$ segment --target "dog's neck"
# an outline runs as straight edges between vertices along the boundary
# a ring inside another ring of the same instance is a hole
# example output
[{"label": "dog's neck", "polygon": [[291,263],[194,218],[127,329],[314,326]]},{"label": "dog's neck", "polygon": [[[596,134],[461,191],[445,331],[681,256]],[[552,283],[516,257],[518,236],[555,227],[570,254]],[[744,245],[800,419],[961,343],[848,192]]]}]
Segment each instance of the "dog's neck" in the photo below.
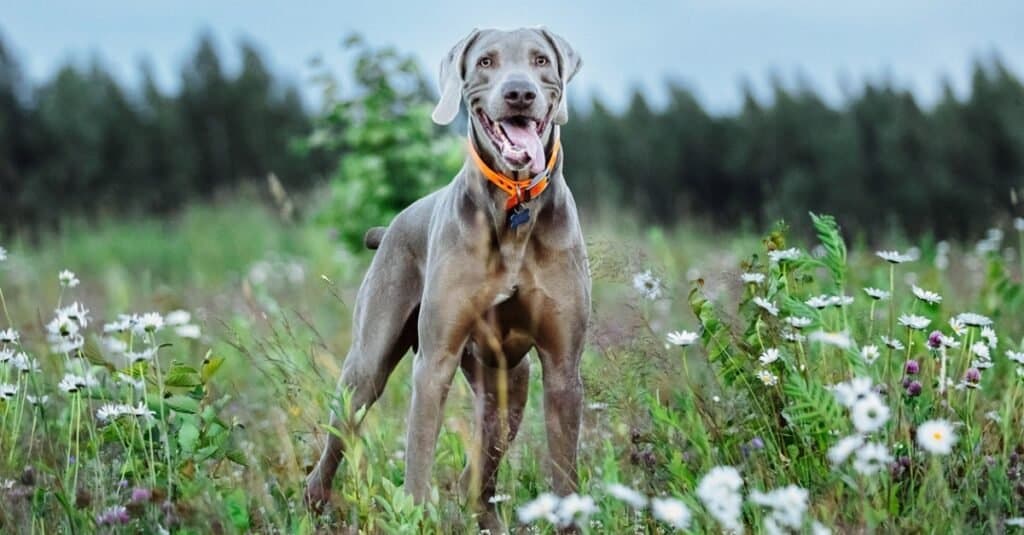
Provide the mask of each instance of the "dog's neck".
[{"label": "dog's neck", "polygon": [[[467,155],[461,174],[465,179],[467,193],[476,205],[484,210],[499,234],[508,233],[508,212],[506,205],[509,194],[492,184],[478,167],[471,156]],[[528,235],[533,228],[538,216],[558,195],[561,187],[563,155],[559,153],[548,175],[549,185],[539,196],[524,205],[531,213],[529,221],[516,229],[516,233]],[[500,156],[495,155],[486,137],[481,135],[471,119],[469,127],[469,137],[483,163],[495,171],[515,180],[525,180],[533,177],[529,169],[517,171],[508,168]],[[550,156],[555,141],[560,134],[558,125],[551,125],[544,139],[545,154]]]}]

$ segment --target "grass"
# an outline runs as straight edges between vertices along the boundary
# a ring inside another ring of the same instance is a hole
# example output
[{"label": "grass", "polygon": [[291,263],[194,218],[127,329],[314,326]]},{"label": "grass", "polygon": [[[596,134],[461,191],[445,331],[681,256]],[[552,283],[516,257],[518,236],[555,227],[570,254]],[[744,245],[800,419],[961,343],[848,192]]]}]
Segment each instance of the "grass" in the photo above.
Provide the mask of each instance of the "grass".
[{"label": "grass", "polygon": [[[1021,378],[1005,351],[1021,349],[1021,262],[1004,244],[992,247],[922,245],[917,261],[888,265],[862,244],[848,250],[829,219],[793,222],[816,240],[794,240],[778,229],[763,239],[751,234],[722,234],[694,226],[662,231],[619,220],[585,221],[594,283],[594,314],[583,365],[586,404],[580,453],[581,494],[593,498],[596,512],[575,516],[581,530],[595,533],[668,532],[686,516],[691,531],[720,532],[729,508],[716,517],[706,502],[741,504],[737,521],[750,530],[810,530],[818,523],[835,531],[999,532],[1024,511]],[[419,508],[401,490],[411,357],[398,366],[381,401],[370,411],[335,481],[335,505],[324,518],[312,518],[301,505],[302,482],[324,439],[327,409],[348,343],[351,303],[370,255],[342,252],[322,228],[283,221],[254,201],[192,207],[173,221],[143,220],[71,224],[35,242],[11,241],[0,274],[4,306],[0,327],[17,329],[21,341],[0,346],[35,358],[41,371],[21,374],[10,361],[0,365],[0,382],[17,388],[0,407],[0,532],[311,532],[317,529],[390,533],[473,532],[474,522],[455,489],[471,439],[471,395],[463,378],[457,378],[447,405],[434,474],[436,499]],[[545,449],[539,370],[535,365],[524,426],[499,474],[500,510],[508,525],[518,525],[516,510],[548,490],[541,462]],[[866,376],[890,415],[874,429],[857,432],[851,413],[828,387]],[[168,312],[184,308],[203,334],[197,339],[178,336],[173,326],[102,334],[104,325],[123,313]],[[956,389],[974,360],[983,330],[969,327],[954,335],[947,319],[967,310],[992,317],[998,339],[978,385]],[[75,302],[90,308],[82,349],[63,353],[49,347],[69,337],[48,331],[55,308]],[[931,419],[951,422],[958,440],[947,455],[928,453],[915,438],[918,427]],[[831,463],[829,449],[847,435],[878,445],[874,469],[850,461]],[[657,517],[611,496],[610,483],[620,483],[645,495],[680,500],[659,502]],[[98,385],[67,394],[56,384],[67,374],[96,378]],[[814,309],[805,301],[820,294],[854,296],[853,304]],[[784,317],[808,317],[801,334],[829,333],[825,341],[796,340]],[[651,300],[633,287],[634,276],[649,269],[659,291]],[[138,411],[101,422],[96,413],[106,404],[128,404]],[[683,348],[665,343],[668,331],[698,332],[698,343]],[[936,328],[961,345],[929,351],[928,335]],[[155,359],[128,359],[103,339],[116,338],[133,354],[156,349]],[[743,481],[738,492],[713,484],[728,479],[718,467],[734,467]],[[931,322],[924,331],[900,327],[901,314],[918,314]],[[911,283],[936,292],[944,299],[934,306],[912,296]],[[872,301],[861,290],[869,286],[894,290],[890,301]],[[766,253],[798,246],[797,258],[771,263]],[[82,284],[63,288],[56,275],[65,268],[75,272]],[[891,351],[878,341],[881,334],[900,339],[904,349]],[[861,355],[864,346],[877,345],[881,356],[870,364]],[[765,274],[760,284],[740,283],[743,271]],[[773,347],[780,359],[763,365],[758,358]],[[775,316],[754,301],[757,296],[780,310]],[[910,395],[903,382],[918,381],[921,394]],[[939,388],[943,365],[954,386]],[[539,519],[529,529],[552,530],[551,523]],[[917,374],[905,374],[906,360],[918,362]],[[28,396],[50,396],[38,407]],[[769,371],[778,383],[761,381]]]}]

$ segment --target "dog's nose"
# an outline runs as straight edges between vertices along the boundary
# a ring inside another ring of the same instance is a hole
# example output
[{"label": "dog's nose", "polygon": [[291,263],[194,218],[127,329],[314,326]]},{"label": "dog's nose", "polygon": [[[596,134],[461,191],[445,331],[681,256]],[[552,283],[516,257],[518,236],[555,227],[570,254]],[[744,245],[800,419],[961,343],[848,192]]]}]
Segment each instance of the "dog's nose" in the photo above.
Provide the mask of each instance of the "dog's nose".
[{"label": "dog's nose", "polygon": [[534,101],[537,95],[537,91],[535,85],[529,81],[521,80],[512,80],[504,83],[502,87],[504,100],[510,107],[520,109],[529,107]]}]

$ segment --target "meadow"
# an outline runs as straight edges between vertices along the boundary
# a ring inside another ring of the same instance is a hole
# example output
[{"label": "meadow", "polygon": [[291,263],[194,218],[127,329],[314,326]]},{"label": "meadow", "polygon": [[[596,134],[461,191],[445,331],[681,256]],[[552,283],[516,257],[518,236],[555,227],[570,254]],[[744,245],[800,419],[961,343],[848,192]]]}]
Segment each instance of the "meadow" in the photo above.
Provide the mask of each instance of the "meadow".
[{"label": "meadow", "polygon": [[[769,229],[722,233],[695,223],[670,229],[646,228],[627,218],[590,215],[584,219],[594,285],[594,309],[583,369],[586,405],[580,451],[581,492],[570,500],[547,495],[539,367],[535,365],[526,418],[499,476],[497,506],[508,525],[528,534],[572,526],[585,533],[1003,532],[1024,526],[1024,357],[1021,283],[1024,221],[994,222],[995,228],[971,243],[945,243],[929,237],[861,236],[847,245],[831,217],[813,216]],[[327,414],[348,342],[352,300],[371,253],[346,251],[322,226],[294,220],[259,202],[245,199],[192,206],[170,220],[67,221],[57,230],[0,245],[0,533],[309,533],[313,532],[464,533],[477,531],[456,485],[472,441],[470,388],[459,375],[449,398],[434,472],[435,496],[421,508],[402,492],[403,450],[411,355],[396,370],[382,399],[368,412],[335,482],[334,502],[323,517],[312,517],[302,504],[303,482],[327,433]]]}]

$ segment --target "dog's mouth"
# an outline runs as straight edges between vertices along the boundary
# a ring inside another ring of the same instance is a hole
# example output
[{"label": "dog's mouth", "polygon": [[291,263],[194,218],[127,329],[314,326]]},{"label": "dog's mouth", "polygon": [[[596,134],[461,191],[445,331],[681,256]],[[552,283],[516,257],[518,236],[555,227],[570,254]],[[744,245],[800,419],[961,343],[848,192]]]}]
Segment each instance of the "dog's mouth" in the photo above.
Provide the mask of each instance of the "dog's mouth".
[{"label": "dog's mouth", "polygon": [[493,120],[481,109],[477,109],[477,115],[482,128],[496,149],[509,166],[516,169],[523,168],[528,165],[532,174],[540,173],[545,167],[545,158],[543,142],[541,138],[546,127],[546,120],[523,115],[511,115],[498,120]]}]

